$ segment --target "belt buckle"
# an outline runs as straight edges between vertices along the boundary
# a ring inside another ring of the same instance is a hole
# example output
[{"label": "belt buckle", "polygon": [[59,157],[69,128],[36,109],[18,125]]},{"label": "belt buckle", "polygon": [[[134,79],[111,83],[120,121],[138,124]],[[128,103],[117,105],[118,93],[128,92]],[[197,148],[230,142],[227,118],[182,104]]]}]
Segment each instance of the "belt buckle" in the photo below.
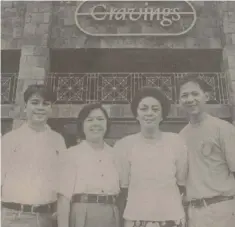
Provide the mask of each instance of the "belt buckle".
[{"label": "belt buckle", "polygon": [[203,205],[205,207],[209,206],[207,204],[207,203],[205,199],[202,199]]},{"label": "belt buckle", "polygon": [[47,206],[48,210],[46,211],[50,213],[51,212],[52,214],[53,210],[52,207],[53,205],[52,204],[48,204]]},{"label": "belt buckle", "polygon": [[195,201],[195,205],[191,205],[193,204],[190,205],[194,208],[200,208],[208,206],[207,205],[207,204],[204,198],[200,198],[202,199],[193,199],[192,202]]},{"label": "belt buckle", "polygon": [[117,197],[113,196],[112,197],[113,204],[117,203],[116,202],[116,198]]},{"label": "belt buckle", "polygon": [[106,200],[106,203],[109,203],[109,195],[107,195],[105,196]]},{"label": "belt buckle", "polygon": [[194,209],[195,205],[194,207],[193,203],[195,200],[196,199],[191,199],[189,202],[189,206],[193,207]]},{"label": "belt buckle", "polygon": [[31,208],[31,214],[37,215],[36,214],[38,213],[34,212],[34,208],[36,208],[40,206],[38,205],[32,205]]},{"label": "belt buckle", "polygon": [[96,197],[96,203],[99,203],[99,200],[100,196],[98,194]]},{"label": "belt buckle", "polygon": [[200,199],[191,199],[190,202],[189,202],[191,207],[196,208],[197,208],[196,202],[197,203],[196,201]]},{"label": "belt buckle", "polygon": [[86,203],[88,200],[88,195],[87,194],[83,194],[82,196],[81,194],[81,202]]},{"label": "belt buckle", "polygon": [[20,213],[24,212],[24,205],[22,204],[20,204]]}]

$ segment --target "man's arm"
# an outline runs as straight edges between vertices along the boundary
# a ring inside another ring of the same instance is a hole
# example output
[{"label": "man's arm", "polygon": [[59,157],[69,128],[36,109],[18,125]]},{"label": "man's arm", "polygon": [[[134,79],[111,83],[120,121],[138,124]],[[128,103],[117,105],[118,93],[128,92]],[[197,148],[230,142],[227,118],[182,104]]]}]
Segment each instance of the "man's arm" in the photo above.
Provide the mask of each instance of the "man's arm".
[{"label": "man's arm", "polygon": [[233,174],[235,177],[235,127],[231,124],[227,123],[220,128],[220,142],[221,146],[226,158],[227,164],[229,169]]},{"label": "man's arm", "polygon": [[70,200],[61,194],[58,194],[57,207],[57,215],[58,227],[68,227],[69,225],[69,221],[70,205]]},{"label": "man's arm", "polygon": [[1,148],[1,186],[3,186],[6,176],[7,173],[10,167],[10,162],[13,151],[16,149],[15,144],[15,140],[13,132],[10,132],[3,136],[2,135]]},{"label": "man's arm", "polygon": [[124,222],[123,215],[126,205],[127,202],[128,188],[121,188],[120,191],[120,193],[117,200],[117,205],[119,209],[120,218],[121,222],[121,226],[124,226]]},{"label": "man's arm", "polygon": [[181,195],[184,194],[185,196],[185,185],[188,173],[188,150],[183,139],[179,136],[178,139],[175,144],[175,147],[174,147],[177,152],[176,153],[176,176],[177,182]]},{"label": "man's arm", "polygon": [[58,197],[57,204],[57,215],[58,227],[67,227],[70,225],[69,224],[70,203],[76,183],[76,171],[77,169],[75,164],[74,166],[74,156],[72,155],[71,154],[69,150],[64,152],[60,152],[59,159],[59,172],[58,170],[59,176],[57,192]]},{"label": "man's arm", "polygon": [[124,142],[126,141],[121,140],[116,143],[114,147],[115,151],[114,152],[116,166],[119,174],[120,189],[120,193],[118,197],[117,204],[119,209],[121,224],[121,226],[124,226],[124,223],[123,214],[126,206],[128,191],[129,180],[130,166],[128,155],[128,143]]},{"label": "man's arm", "polygon": [[56,147],[57,154],[64,153],[62,152],[67,151],[67,149],[64,138],[62,135],[56,132],[53,133],[55,133],[54,142],[54,143]]}]

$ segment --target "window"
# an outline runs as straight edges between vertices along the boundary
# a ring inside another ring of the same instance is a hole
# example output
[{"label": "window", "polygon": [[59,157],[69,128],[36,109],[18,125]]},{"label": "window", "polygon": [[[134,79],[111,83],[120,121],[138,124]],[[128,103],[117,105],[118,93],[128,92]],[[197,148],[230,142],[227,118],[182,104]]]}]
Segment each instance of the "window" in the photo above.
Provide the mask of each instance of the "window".
[{"label": "window", "polygon": [[2,104],[6,104],[13,103],[15,98],[15,94],[19,69],[21,51],[19,50],[2,50],[1,53],[1,100]]}]

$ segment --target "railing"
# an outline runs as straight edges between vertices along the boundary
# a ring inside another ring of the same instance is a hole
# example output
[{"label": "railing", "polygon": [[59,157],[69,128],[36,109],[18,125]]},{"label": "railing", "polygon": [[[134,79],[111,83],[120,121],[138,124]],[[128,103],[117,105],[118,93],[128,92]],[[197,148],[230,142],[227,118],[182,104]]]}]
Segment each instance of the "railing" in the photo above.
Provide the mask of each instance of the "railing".
[{"label": "railing", "polygon": [[[52,90],[56,96],[56,103],[61,104],[78,104],[96,102],[101,102],[105,104],[110,104],[114,103],[119,104],[126,104],[130,103],[136,93],[141,87],[146,86],[161,87],[173,104],[178,104],[179,102],[178,98],[179,94],[178,86],[181,79],[187,75],[192,74],[201,78],[210,86],[210,97],[209,104],[228,104],[228,81],[225,73],[219,73],[215,72],[209,73],[134,73],[120,73],[50,73],[44,82],[47,84],[48,88]],[[2,74],[2,103],[12,103],[14,100],[17,82],[17,74]]]},{"label": "railing", "polygon": [[18,74],[16,73],[2,73],[1,76],[1,103],[4,104],[8,104],[13,103],[15,99],[17,82]]}]

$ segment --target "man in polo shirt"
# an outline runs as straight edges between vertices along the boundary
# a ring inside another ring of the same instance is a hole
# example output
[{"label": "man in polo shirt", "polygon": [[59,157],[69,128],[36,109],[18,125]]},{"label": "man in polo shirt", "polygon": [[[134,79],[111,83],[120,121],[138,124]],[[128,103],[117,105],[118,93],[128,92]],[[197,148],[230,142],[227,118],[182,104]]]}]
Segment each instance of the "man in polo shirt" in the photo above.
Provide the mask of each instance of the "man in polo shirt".
[{"label": "man in polo shirt", "polygon": [[2,227],[16,227],[20,226],[41,227],[51,227],[53,224],[52,214],[55,212],[56,206],[58,155],[60,151],[65,150],[65,146],[64,139],[47,125],[47,120],[51,112],[53,97],[51,93],[42,85],[30,85],[26,90],[24,94],[25,110],[27,117],[27,121],[19,128],[8,133],[2,137]]},{"label": "man in polo shirt", "polygon": [[186,183],[187,200],[189,201],[189,208],[188,212],[189,220],[189,227],[231,227],[235,226],[235,127],[231,124],[223,120],[213,117],[205,112],[205,104],[208,100],[208,86],[205,82],[198,78],[193,77],[189,77],[182,82],[180,88],[180,101],[187,113],[189,118],[189,124],[179,133],[185,138],[189,152],[189,171]]}]

